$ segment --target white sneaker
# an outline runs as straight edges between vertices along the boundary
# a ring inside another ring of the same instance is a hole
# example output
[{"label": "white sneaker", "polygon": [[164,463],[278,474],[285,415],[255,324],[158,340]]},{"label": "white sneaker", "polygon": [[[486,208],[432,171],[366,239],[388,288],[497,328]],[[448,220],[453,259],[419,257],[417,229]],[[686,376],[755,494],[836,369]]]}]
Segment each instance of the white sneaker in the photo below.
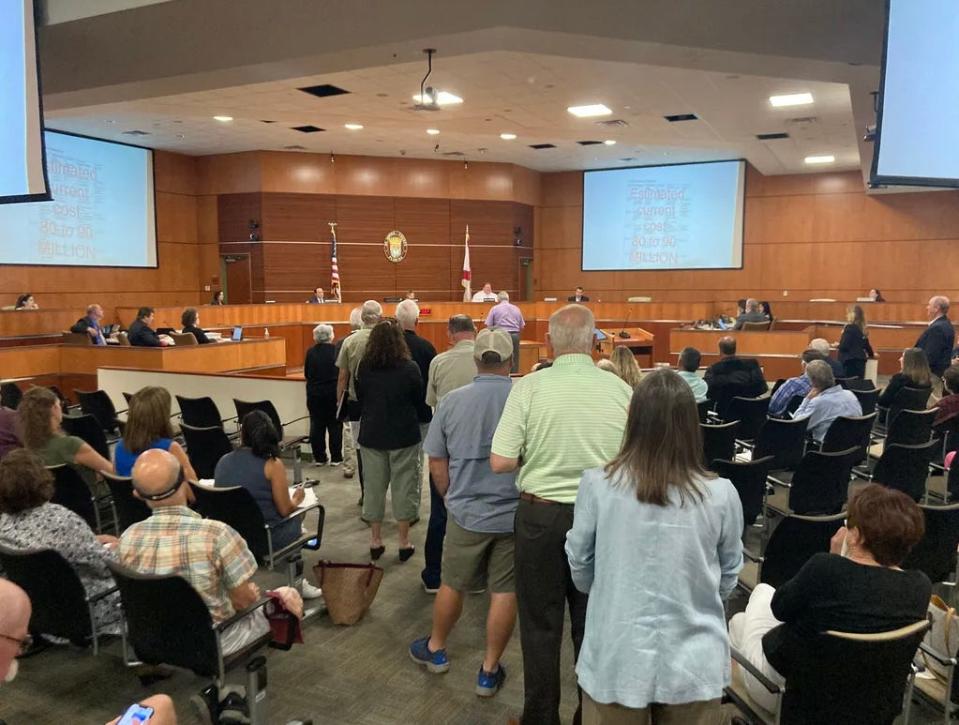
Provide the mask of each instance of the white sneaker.
[{"label": "white sneaker", "polygon": [[322,597],[322,589],[311,584],[305,578],[301,581],[300,590],[301,596],[305,599],[316,599]]}]

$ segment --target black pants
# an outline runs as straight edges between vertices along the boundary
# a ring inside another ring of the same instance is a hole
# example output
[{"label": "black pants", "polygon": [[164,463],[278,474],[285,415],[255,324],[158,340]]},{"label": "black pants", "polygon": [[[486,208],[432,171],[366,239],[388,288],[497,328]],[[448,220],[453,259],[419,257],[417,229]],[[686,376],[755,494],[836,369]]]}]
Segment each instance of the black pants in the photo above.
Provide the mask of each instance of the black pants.
[{"label": "black pants", "polygon": [[[334,398],[311,396],[307,395],[307,405],[310,416],[310,426],[309,437],[314,461],[318,463],[325,463],[328,459],[338,462],[342,461],[342,423],[336,419],[336,402]],[[330,459],[327,457],[326,436],[329,435]]]},{"label": "black pants", "polygon": [[842,362],[845,377],[855,377],[864,378],[865,376],[866,359],[847,359]]},{"label": "black pants", "polygon": [[[522,722],[526,725],[560,725],[559,708],[561,694],[560,679],[560,663],[565,607],[569,607],[574,652],[577,660],[584,637],[587,596],[576,589],[572,582],[564,547],[567,533],[573,522],[573,505],[534,503],[520,500],[515,519],[515,579],[523,658],[525,695]],[[581,723],[581,703],[574,718],[574,725]]]},{"label": "black pants", "polygon": [[431,505],[424,551],[425,566],[421,573],[421,578],[425,586],[432,588],[437,588],[441,585],[442,558],[447,522],[447,511],[444,499],[436,489],[432,476],[430,474],[429,479]]}]

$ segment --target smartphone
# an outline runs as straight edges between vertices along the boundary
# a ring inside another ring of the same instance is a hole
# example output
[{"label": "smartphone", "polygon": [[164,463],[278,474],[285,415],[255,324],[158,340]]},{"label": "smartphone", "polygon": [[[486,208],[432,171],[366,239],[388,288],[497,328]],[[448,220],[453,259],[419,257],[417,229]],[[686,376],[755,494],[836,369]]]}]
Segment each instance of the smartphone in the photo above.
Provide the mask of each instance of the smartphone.
[{"label": "smartphone", "polygon": [[154,713],[154,708],[145,706],[138,703],[133,703],[128,709],[118,723],[118,725],[140,725],[150,719]]},{"label": "smartphone", "polygon": [[305,543],[303,547],[304,548],[312,550],[316,550],[319,549],[319,542],[316,536]]}]

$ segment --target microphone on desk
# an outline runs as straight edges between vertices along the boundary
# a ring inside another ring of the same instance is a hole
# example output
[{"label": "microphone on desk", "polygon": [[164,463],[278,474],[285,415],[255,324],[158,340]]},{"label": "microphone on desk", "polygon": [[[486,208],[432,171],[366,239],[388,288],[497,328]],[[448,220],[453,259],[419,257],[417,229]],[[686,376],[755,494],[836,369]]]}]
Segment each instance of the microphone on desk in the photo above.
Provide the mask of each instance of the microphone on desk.
[{"label": "microphone on desk", "polygon": [[627,314],[623,327],[619,333],[617,333],[617,336],[622,339],[628,339],[632,336],[627,332],[626,333],[626,328],[630,319],[632,311],[631,305],[628,309]]}]

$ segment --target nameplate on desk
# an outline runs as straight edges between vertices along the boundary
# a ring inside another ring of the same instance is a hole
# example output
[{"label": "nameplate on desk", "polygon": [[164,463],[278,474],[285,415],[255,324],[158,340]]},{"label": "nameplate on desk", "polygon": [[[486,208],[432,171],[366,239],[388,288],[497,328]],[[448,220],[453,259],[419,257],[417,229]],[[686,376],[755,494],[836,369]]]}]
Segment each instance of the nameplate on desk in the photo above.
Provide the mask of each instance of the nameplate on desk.
[{"label": "nameplate on desk", "polygon": [[420,311],[419,312],[420,316],[431,316],[432,312],[431,308],[429,307],[420,307]]}]

